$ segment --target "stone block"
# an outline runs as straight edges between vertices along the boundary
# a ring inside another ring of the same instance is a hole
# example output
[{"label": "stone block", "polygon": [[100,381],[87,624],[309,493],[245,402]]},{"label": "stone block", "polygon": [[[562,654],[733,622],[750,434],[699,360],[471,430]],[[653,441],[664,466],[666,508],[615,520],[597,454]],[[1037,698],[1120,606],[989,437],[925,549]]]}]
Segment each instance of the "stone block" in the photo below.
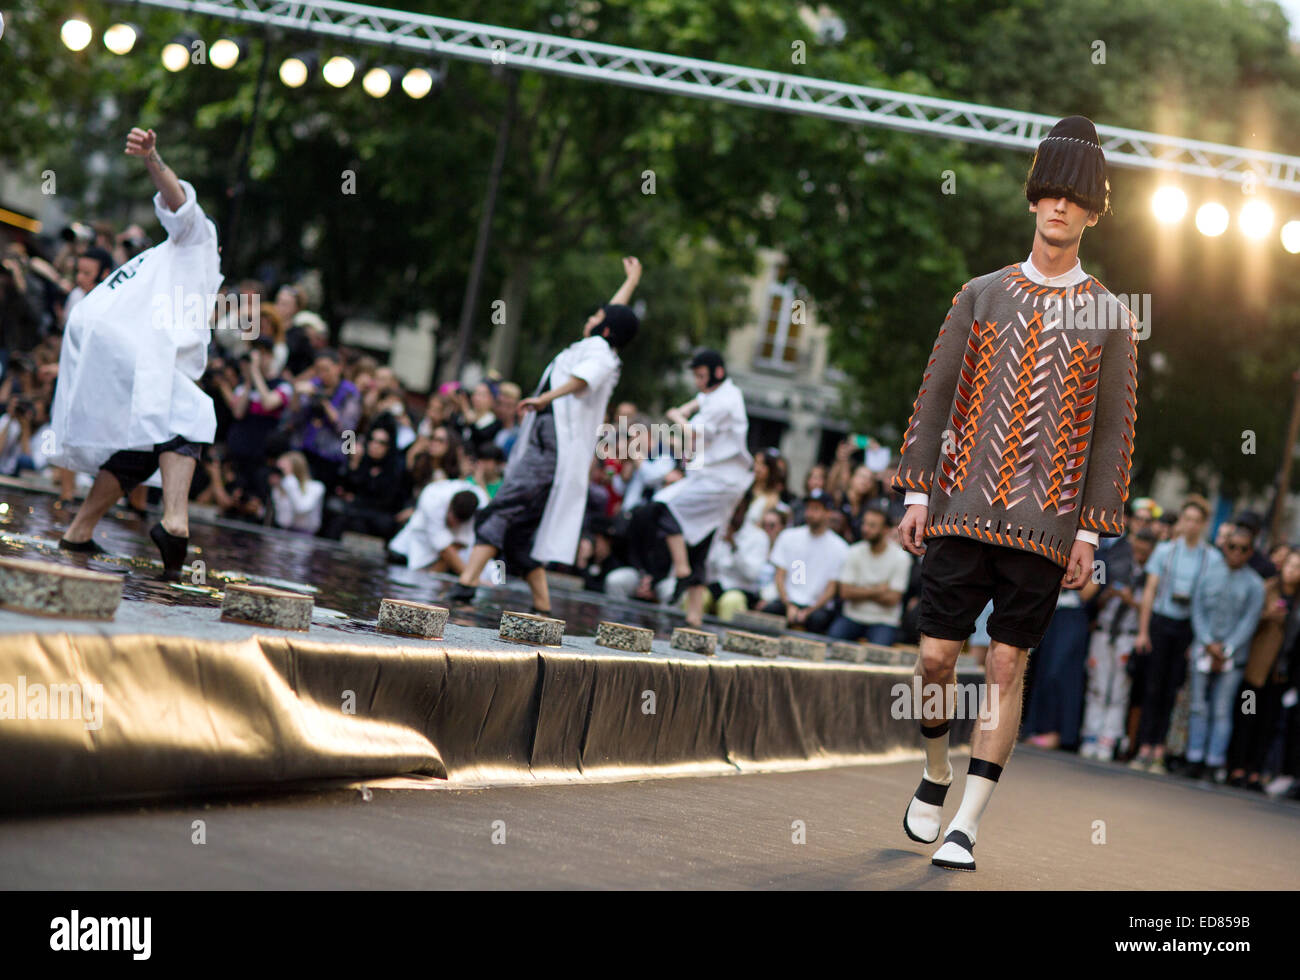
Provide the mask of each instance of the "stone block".
[{"label": "stone block", "polygon": [[565,625],[563,620],[531,614],[503,610],[499,627],[499,638],[518,643],[552,646],[561,646]]},{"label": "stone block", "polygon": [[766,636],[738,630],[728,630],[724,636],[723,646],[726,651],[773,658],[781,655],[781,642],[779,638]]},{"label": "stone block", "polygon": [[717,643],[717,635],[711,632],[682,627],[674,629],[669,643],[671,648],[707,655],[715,655]]},{"label": "stone block", "polygon": [[809,660],[817,662],[825,662],[827,650],[827,642],[808,638],[788,636],[782,636],[781,641],[782,654],[787,657]]},{"label": "stone block", "polygon": [[634,652],[651,652],[654,630],[610,622],[600,622],[598,626],[595,642],[599,645],[623,651]]},{"label": "stone block", "polygon": [[28,613],[62,618],[108,620],[113,618],[121,599],[123,576],[97,572],[53,562],[18,558],[0,558],[0,606]]},{"label": "stone block", "polygon": [[226,587],[222,605],[221,619],[288,630],[304,631],[309,630],[314,602],[312,596],[264,586],[236,584],[231,584]]},{"label": "stone block", "polygon": [[378,619],[378,628],[385,632],[428,639],[441,639],[450,612],[446,607],[386,598],[381,601]]}]

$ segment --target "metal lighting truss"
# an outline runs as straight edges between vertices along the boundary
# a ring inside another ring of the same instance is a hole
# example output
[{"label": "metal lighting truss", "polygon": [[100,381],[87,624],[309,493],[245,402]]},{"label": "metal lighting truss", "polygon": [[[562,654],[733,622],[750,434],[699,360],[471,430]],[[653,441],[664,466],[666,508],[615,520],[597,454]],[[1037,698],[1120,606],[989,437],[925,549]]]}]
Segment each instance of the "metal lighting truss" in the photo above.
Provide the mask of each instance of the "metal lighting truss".
[{"label": "metal lighting truss", "polygon": [[[460,60],[495,64],[620,85],[1022,150],[1032,151],[1057,119],[1049,116],[738,66],[391,9],[327,0],[113,0],[167,9]],[[1241,183],[1253,179],[1257,185],[1300,194],[1300,157],[1103,125],[1097,127],[1109,164]]]}]

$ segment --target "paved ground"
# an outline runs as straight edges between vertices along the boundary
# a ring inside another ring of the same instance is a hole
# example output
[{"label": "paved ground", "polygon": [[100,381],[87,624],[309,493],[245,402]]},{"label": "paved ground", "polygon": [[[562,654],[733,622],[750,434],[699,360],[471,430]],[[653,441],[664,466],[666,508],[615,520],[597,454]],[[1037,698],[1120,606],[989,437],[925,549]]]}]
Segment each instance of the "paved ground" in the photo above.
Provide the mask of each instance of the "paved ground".
[{"label": "paved ground", "polygon": [[[1022,747],[1018,750],[988,812],[976,852],[981,868],[975,875],[941,871],[928,864],[933,847],[911,844],[901,832],[902,809],[918,778],[919,762],[793,773],[480,790],[374,791],[368,802],[356,791],[300,794],[162,808],[105,810],[0,821],[0,888],[327,889],[416,888],[781,889],[1300,889],[1300,806]],[[195,819],[205,820],[206,844],[191,843]],[[793,843],[795,821],[803,821],[807,843]],[[492,842],[497,821],[503,822],[505,843]],[[962,776],[946,810],[955,813]]]}]

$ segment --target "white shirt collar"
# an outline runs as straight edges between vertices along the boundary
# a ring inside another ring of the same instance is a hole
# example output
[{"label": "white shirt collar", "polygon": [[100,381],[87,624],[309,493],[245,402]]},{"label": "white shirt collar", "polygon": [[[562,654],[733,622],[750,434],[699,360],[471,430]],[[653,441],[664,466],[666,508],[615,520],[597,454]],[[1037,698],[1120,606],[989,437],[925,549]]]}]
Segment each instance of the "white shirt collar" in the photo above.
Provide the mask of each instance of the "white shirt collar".
[{"label": "white shirt collar", "polygon": [[1031,258],[1026,258],[1022,264],[1022,270],[1025,276],[1037,284],[1047,286],[1071,286],[1082,282],[1089,277],[1083,270],[1080,263],[1077,259],[1073,268],[1065,273],[1055,276],[1047,276],[1038,270],[1034,265]]}]

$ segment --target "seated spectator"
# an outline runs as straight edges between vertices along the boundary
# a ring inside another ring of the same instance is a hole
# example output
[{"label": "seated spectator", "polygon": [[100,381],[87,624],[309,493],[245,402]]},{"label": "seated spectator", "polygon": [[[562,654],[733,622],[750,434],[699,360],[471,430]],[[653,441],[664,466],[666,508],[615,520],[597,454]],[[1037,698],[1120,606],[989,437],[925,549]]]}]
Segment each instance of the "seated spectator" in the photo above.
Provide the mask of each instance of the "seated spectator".
[{"label": "seated spectator", "polygon": [[902,614],[902,600],[911,574],[912,558],[895,541],[890,528],[887,509],[878,503],[867,506],[861,518],[861,540],[848,549],[839,578],[839,593],[843,609],[827,631],[832,639],[857,640],[865,637],[871,643],[891,647],[896,640]]},{"label": "seated spectator", "polygon": [[324,350],[316,357],[313,380],[300,381],[294,386],[295,396],[292,421],[294,447],[305,454],[314,479],[320,480],[331,491],[337,486],[347,461],[344,449],[344,433],[356,433],[360,417],[360,397],[354,385],[343,378],[339,356],[334,350]]},{"label": "seated spectator", "polygon": [[321,353],[328,350],[329,331],[325,322],[314,312],[303,310],[295,315],[285,335],[287,354],[285,371],[296,381],[310,380],[314,366]]},{"label": "seated spectator", "polygon": [[838,507],[846,517],[850,535],[849,540],[856,542],[859,538],[863,518],[868,508],[874,505],[888,506],[889,500],[883,494],[873,471],[863,464],[854,469]]},{"label": "seated spectator", "polygon": [[785,616],[790,627],[806,629],[815,633],[825,633],[835,618],[834,602],[840,572],[849,547],[848,542],[828,529],[832,502],[823,490],[809,496],[805,503],[805,526],[785,529],[777,539],[772,550],[770,560],[775,570],[775,583],[779,599],[763,606],[762,611]]},{"label": "seated spectator", "polygon": [[429,435],[418,435],[416,441],[405,451],[409,466],[421,452],[429,453],[431,461],[431,480],[459,479],[462,473],[461,464],[461,447],[453,426],[439,424],[430,431]]},{"label": "seated spectator", "polygon": [[706,574],[710,601],[715,615],[723,621],[730,621],[736,614],[759,604],[761,581],[775,537],[769,537],[762,528],[745,521],[749,500],[742,498],[726,528],[714,536],[706,560]]},{"label": "seated spectator", "polygon": [[518,406],[522,396],[522,391],[518,384],[507,381],[498,386],[497,399],[494,413],[503,425],[494,438],[494,442],[508,458],[518,434],[519,428]]},{"label": "seated spectator", "polygon": [[759,527],[768,539],[768,550],[769,558],[760,571],[758,580],[759,588],[759,601],[752,607],[761,609],[763,605],[779,598],[775,583],[775,569],[770,560],[770,552],[780,534],[790,525],[790,509],[783,504],[770,510],[762,516]]},{"label": "seated spectator", "polygon": [[752,497],[746,520],[751,523],[759,524],[764,514],[778,505],[790,505],[790,496],[787,490],[787,465],[779,450],[767,447],[754,456],[754,482],[752,486]]},{"label": "seated spectator", "polygon": [[490,499],[494,497],[502,483],[505,464],[505,454],[496,444],[483,444],[473,462],[471,471],[467,478],[472,483],[484,490]]},{"label": "seated spectator", "polygon": [[1300,552],[1287,551],[1278,576],[1265,584],[1265,597],[1259,623],[1250,644],[1238,704],[1242,704],[1247,692],[1255,700],[1255,712],[1238,712],[1229,749],[1229,785],[1262,791],[1266,758],[1283,711],[1282,698],[1288,682],[1282,650],[1286,624],[1297,604],[1300,593]]},{"label": "seated spectator", "polygon": [[48,403],[43,400],[14,395],[10,398],[5,414],[0,417],[0,475],[14,477],[26,471],[40,473],[47,465],[47,456],[53,451],[52,438],[53,430],[49,427]]},{"label": "seated spectator", "polygon": [[325,484],[311,478],[306,458],[299,452],[291,452],[281,455],[269,479],[276,525],[282,528],[313,535],[320,530],[325,494]]},{"label": "seated spectator", "polygon": [[477,511],[489,502],[483,490],[466,481],[448,480],[430,484],[423,490],[411,519],[391,541],[389,550],[404,557],[408,568],[428,568],[432,571],[458,575],[463,571],[465,560],[474,539],[474,518]]},{"label": "seated spectator", "polygon": [[267,480],[271,472],[265,465],[268,439],[275,433],[292,399],[293,389],[287,381],[277,380],[267,372],[272,358],[270,337],[259,336],[239,361],[242,379],[232,391],[228,376],[220,376],[215,380],[222,401],[231,414],[232,419],[226,432],[226,458],[233,465],[238,483],[248,492],[266,498],[270,488]]},{"label": "seated spectator", "polygon": [[1209,771],[1217,782],[1225,782],[1227,753],[1232,733],[1235,701],[1250,650],[1250,643],[1262,612],[1265,591],[1262,578],[1247,564],[1254,550],[1253,536],[1247,528],[1235,528],[1224,544],[1223,556],[1209,562],[1192,595],[1191,614],[1193,641],[1187,656],[1191,682],[1185,775],[1196,779]]},{"label": "seated spectator", "polygon": [[397,530],[396,516],[404,503],[402,474],[404,466],[402,456],[394,449],[394,427],[383,416],[368,431],[363,452],[353,454],[336,490],[336,496],[325,505],[327,513],[321,536],[337,539],[346,531],[390,539]]},{"label": "seated spectator", "polygon": [[457,391],[462,422],[461,441],[473,452],[483,445],[492,443],[504,426],[494,413],[497,396],[496,384],[484,379],[478,383],[468,395],[463,387]]}]

